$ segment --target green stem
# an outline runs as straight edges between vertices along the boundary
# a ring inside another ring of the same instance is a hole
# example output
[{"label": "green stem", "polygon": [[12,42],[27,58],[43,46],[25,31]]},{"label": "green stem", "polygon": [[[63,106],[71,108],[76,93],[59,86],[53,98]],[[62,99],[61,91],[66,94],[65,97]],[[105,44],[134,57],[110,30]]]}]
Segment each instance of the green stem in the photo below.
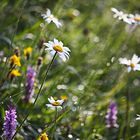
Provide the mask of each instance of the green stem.
[{"label": "green stem", "polygon": [[32,110],[36,103],[39,96],[40,95],[45,81],[49,71],[56,56],[57,52],[56,52],[53,57],[50,63],[47,68],[46,73],[40,87],[34,102],[30,110],[23,120],[20,125],[17,129],[11,140],[13,140],[20,129],[23,125],[24,123],[27,119],[30,114],[31,112],[32,114]]},{"label": "green stem", "polygon": [[126,109],[125,122],[124,130],[123,135],[124,133],[123,138],[125,140],[127,140],[128,133],[129,123],[129,111],[130,107],[129,102],[130,98],[129,95],[129,91],[127,91],[126,98]]}]

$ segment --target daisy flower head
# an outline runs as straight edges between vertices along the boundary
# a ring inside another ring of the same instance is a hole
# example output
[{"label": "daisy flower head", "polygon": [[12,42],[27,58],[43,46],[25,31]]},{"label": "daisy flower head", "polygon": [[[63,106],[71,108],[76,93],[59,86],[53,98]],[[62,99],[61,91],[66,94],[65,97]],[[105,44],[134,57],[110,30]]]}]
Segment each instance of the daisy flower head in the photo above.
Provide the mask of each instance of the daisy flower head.
[{"label": "daisy flower head", "polygon": [[140,120],[140,115],[138,113],[137,116],[136,120]]},{"label": "daisy flower head", "polygon": [[136,14],[135,15],[131,14],[130,13],[129,18],[132,24],[140,25],[140,15]]},{"label": "daisy flower head", "polygon": [[120,64],[126,65],[128,68],[127,69],[129,73],[131,70],[136,71],[136,70],[140,71],[140,64],[137,64],[140,62],[140,58],[135,54],[134,54],[131,60],[129,60],[125,58],[120,58],[119,60]]},{"label": "daisy flower head", "polygon": [[47,50],[52,54],[50,55],[54,55],[56,52],[58,54],[60,58],[64,61],[66,61],[66,59],[69,59],[70,54],[69,56],[70,49],[68,47],[64,47],[62,42],[57,40],[57,39],[52,40],[54,41],[49,41],[48,43],[44,43],[44,45],[48,48],[44,49]]},{"label": "daisy flower head", "polygon": [[53,96],[52,98],[51,96],[49,99],[48,97],[48,102],[49,100],[50,104],[46,104],[46,106],[54,110],[57,109],[62,109],[62,105],[64,101],[65,100],[54,100]]},{"label": "daisy flower head", "polygon": [[47,9],[46,13],[41,15],[43,18],[44,20],[45,18],[45,20],[48,24],[52,22],[57,26],[57,28],[61,27],[62,25],[60,21],[59,23],[59,20],[55,17],[54,17],[53,13],[52,15],[50,9]]},{"label": "daisy flower head", "polygon": [[125,19],[127,16],[127,14],[125,14],[121,11],[120,11],[115,8],[111,8],[111,10],[114,14],[113,17],[115,18],[119,18],[117,19],[122,20]]},{"label": "daisy flower head", "polygon": [[120,11],[115,8],[111,8],[111,11],[115,14],[113,16],[114,18],[118,18],[118,20],[122,20],[124,22],[128,24],[131,24],[132,22],[128,16],[128,14],[126,14],[122,11]]}]

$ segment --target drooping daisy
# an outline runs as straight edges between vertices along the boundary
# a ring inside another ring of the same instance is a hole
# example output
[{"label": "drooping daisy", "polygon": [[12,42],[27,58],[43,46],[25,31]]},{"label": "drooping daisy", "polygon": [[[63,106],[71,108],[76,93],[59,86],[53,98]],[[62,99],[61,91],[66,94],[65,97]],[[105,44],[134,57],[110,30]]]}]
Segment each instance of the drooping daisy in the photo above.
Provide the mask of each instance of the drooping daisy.
[{"label": "drooping daisy", "polygon": [[58,39],[54,39],[54,41],[49,41],[48,43],[44,43],[44,45],[48,48],[44,49],[47,50],[52,54],[50,55],[54,55],[57,51],[57,53],[62,60],[65,61],[67,60],[65,59],[69,59],[69,55],[70,49],[68,47],[64,47],[62,42],[57,40]]},{"label": "drooping daisy", "polygon": [[140,15],[136,14],[135,15],[131,14],[129,15],[129,19],[131,23],[131,24],[135,24],[140,25]]},{"label": "drooping daisy", "polygon": [[140,120],[140,115],[138,113],[137,116],[136,120]]},{"label": "drooping daisy", "polygon": [[48,24],[52,22],[57,26],[57,28],[61,27],[62,25],[60,21],[59,23],[59,20],[55,17],[54,17],[53,13],[52,15],[50,9],[47,9],[46,13],[44,14],[42,14],[43,19],[45,19],[45,20]]},{"label": "drooping daisy", "polygon": [[137,64],[140,62],[140,58],[135,54],[134,54],[131,60],[127,60],[126,58],[120,58],[119,60],[120,64],[123,64],[127,66],[128,67],[127,71],[128,70],[129,73],[131,70],[137,71],[135,70],[139,70],[140,72],[140,64]]},{"label": "drooping daisy", "polygon": [[111,8],[111,10],[114,14],[113,17],[115,18],[119,18],[117,19],[122,20],[126,18],[127,16],[127,14],[125,14],[121,11],[119,11],[115,8]]},{"label": "drooping daisy", "polygon": [[46,106],[54,110],[57,109],[62,109],[62,105],[64,101],[65,100],[54,100],[53,96],[52,98],[51,96],[49,99],[48,97],[48,102],[49,100],[50,104],[46,104]]}]

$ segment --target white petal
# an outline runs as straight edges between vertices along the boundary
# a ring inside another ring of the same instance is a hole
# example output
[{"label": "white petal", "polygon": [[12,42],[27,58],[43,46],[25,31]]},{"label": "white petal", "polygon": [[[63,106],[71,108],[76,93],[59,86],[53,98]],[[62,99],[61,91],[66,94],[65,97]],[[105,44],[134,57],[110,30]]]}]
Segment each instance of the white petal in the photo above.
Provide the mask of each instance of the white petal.
[{"label": "white petal", "polygon": [[130,72],[132,68],[130,66],[129,68],[128,66],[127,71]]},{"label": "white petal", "polygon": [[63,100],[57,100],[57,102],[59,102],[62,106],[62,103],[65,101]]},{"label": "white petal", "polygon": [[125,58],[120,58],[119,60],[120,64],[130,65],[128,64],[130,64],[129,60],[128,60]]},{"label": "white petal", "polygon": [[50,104],[47,104],[45,105],[53,110],[55,110],[56,107]]},{"label": "white petal", "polygon": [[134,71],[137,70],[139,70],[140,72],[140,64],[138,64],[134,67]]},{"label": "white petal", "polygon": [[131,61],[133,62],[131,63],[137,64],[140,60],[140,58],[135,54],[134,54]]},{"label": "white petal", "polygon": [[63,46],[64,50],[71,52],[71,51],[68,47],[64,47]]},{"label": "white petal", "polygon": [[50,8],[49,10],[48,8],[46,14],[47,12],[47,16],[50,16],[51,14]]},{"label": "white petal", "polygon": [[66,55],[65,57],[64,53],[58,53],[59,57],[64,61],[66,61]]}]

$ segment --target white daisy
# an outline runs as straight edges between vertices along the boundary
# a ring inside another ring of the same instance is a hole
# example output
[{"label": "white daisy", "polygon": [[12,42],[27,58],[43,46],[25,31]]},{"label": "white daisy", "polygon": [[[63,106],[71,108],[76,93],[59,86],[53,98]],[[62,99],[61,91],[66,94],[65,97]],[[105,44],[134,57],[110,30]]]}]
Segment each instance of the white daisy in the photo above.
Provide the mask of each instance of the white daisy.
[{"label": "white daisy", "polygon": [[140,15],[136,14],[135,15],[131,14],[129,15],[129,19],[131,22],[131,24],[139,24],[140,26]]},{"label": "white daisy", "polygon": [[137,116],[136,120],[140,120],[140,115],[138,113]]},{"label": "white daisy", "polygon": [[65,100],[54,100],[53,96],[52,98],[51,96],[49,99],[48,97],[48,102],[49,100],[50,104],[46,104],[46,106],[54,110],[57,109],[62,109],[62,105],[64,101]]},{"label": "white daisy", "polygon": [[52,22],[58,27],[56,28],[58,28],[62,26],[61,21],[60,23],[56,17],[54,17],[53,13],[52,15],[50,9],[47,9],[46,13],[44,14],[42,14],[43,19],[45,19],[45,20],[48,24]]},{"label": "white daisy", "polygon": [[139,70],[140,72],[140,64],[137,64],[140,62],[140,58],[135,54],[134,54],[131,60],[127,60],[126,58],[120,58],[119,60],[120,64],[123,64],[127,66],[128,68],[128,72],[130,72],[132,70],[137,71],[135,70]]},{"label": "white daisy", "polygon": [[119,11],[115,8],[111,8],[111,11],[115,14],[113,16],[114,18],[118,18],[120,20],[124,20],[127,16],[127,14],[125,14],[121,11]]},{"label": "white daisy", "polygon": [[57,39],[52,40],[54,41],[49,41],[48,43],[44,43],[44,45],[48,48],[44,49],[47,50],[52,54],[50,55],[54,55],[57,51],[57,53],[62,60],[65,61],[67,60],[65,59],[69,59],[70,54],[69,56],[70,49],[68,47],[64,47],[62,42],[57,40]]}]

